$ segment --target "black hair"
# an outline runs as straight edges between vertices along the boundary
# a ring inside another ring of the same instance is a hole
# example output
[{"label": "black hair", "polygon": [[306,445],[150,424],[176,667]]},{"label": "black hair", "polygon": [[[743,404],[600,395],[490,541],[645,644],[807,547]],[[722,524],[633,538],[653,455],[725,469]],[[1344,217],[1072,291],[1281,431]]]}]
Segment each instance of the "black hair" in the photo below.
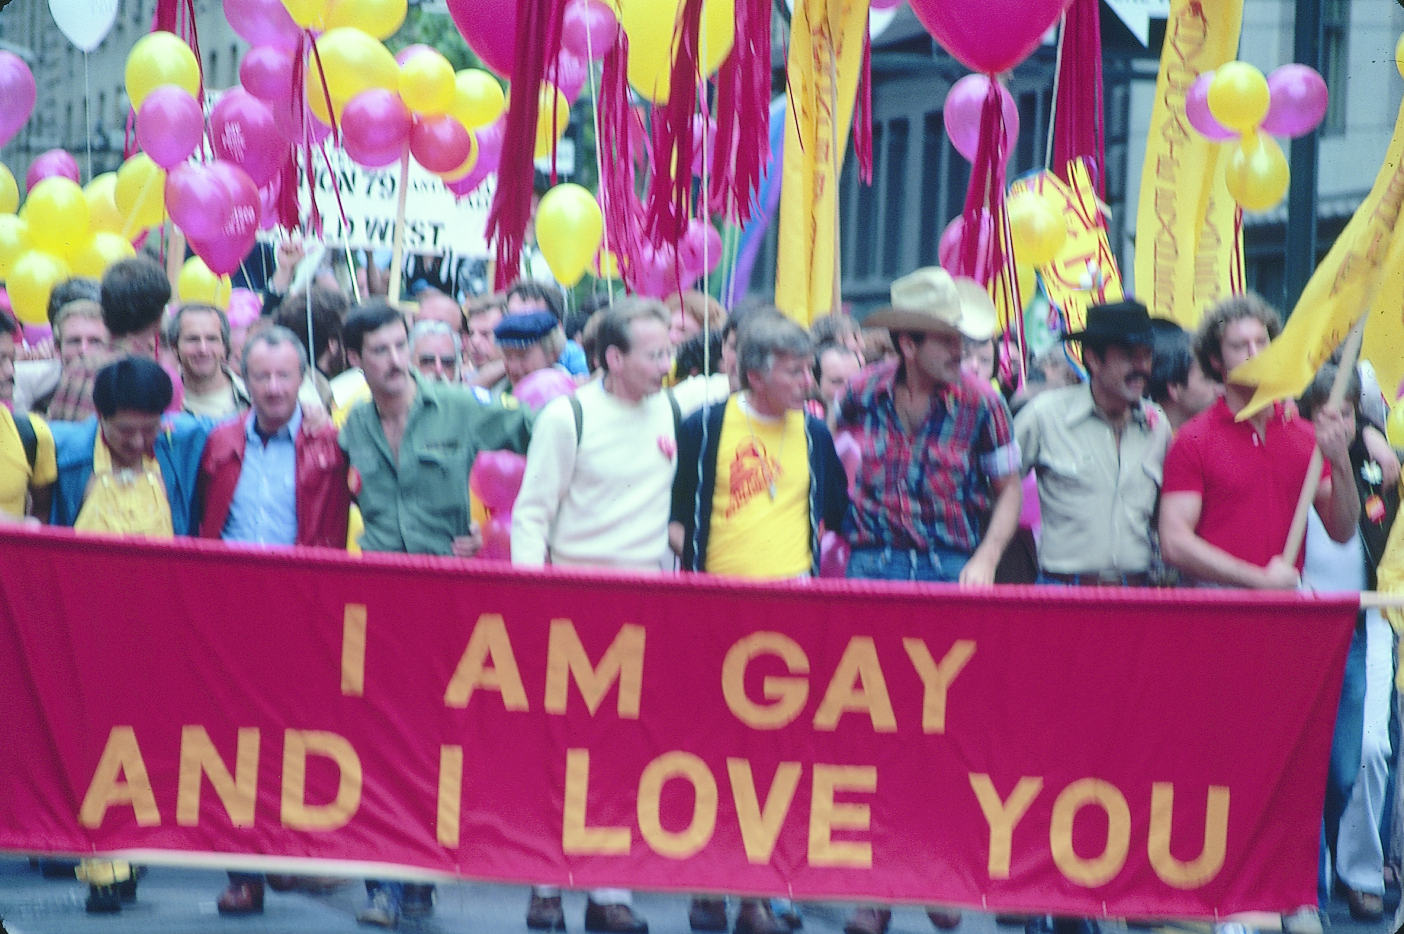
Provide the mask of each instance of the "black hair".
[{"label": "black hair", "polygon": [[0,336],[9,335],[16,335],[22,332],[17,321],[8,313],[0,310]]},{"label": "black hair", "polygon": [[519,279],[510,285],[506,292],[506,303],[510,303],[513,296],[524,300],[540,302],[556,319],[558,323],[563,321],[563,301],[559,288],[551,285],[529,280]]},{"label": "black hair", "polygon": [[72,277],[55,285],[51,291],[47,307],[47,318],[52,328],[58,312],[68,303],[79,300],[88,300],[101,303],[101,286],[97,280],[86,277]]},{"label": "black hair", "polygon": [[[1154,327],[1153,361],[1148,390],[1151,399],[1160,405],[1169,400],[1169,387],[1186,385],[1194,361],[1192,336],[1182,328],[1169,322]],[[1152,319],[1154,324],[1163,319]]]},{"label": "black hair", "polygon": [[722,335],[713,329],[710,333],[710,346],[704,359],[704,349],[706,345],[703,334],[699,332],[686,340],[677,347],[675,372],[680,379],[695,375],[710,375],[721,372]]},{"label": "black hair", "polygon": [[140,357],[125,357],[99,370],[94,379],[92,396],[95,409],[104,418],[113,417],[120,410],[130,410],[159,416],[170,406],[173,396],[173,384],[165,370],[154,361]]},{"label": "black hair", "polygon": [[405,326],[408,335],[407,322],[404,314],[381,298],[369,298],[353,308],[347,318],[341,335],[347,350],[361,355],[364,338],[368,333],[397,322]]},{"label": "black hair", "polygon": [[[274,323],[287,328],[299,337],[314,364],[328,351],[331,341],[343,341],[343,323],[349,303],[343,293],[336,289],[313,285],[307,289],[294,292],[285,297],[274,312]],[[313,340],[308,340],[308,309],[310,299]]]},{"label": "black hair", "polygon": [[822,377],[822,360],[825,353],[832,351],[849,354],[858,359],[861,365],[863,363],[862,356],[845,345],[836,341],[831,340],[817,343],[814,351],[812,371],[816,384]]},{"label": "black hair", "polygon": [[600,312],[600,320],[593,337],[592,346],[596,364],[608,372],[607,349],[616,346],[624,355],[632,350],[632,322],[651,317],[666,329],[669,324],[669,312],[661,302],[651,298],[631,296]]},{"label": "black hair", "polygon": [[[1328,400],[1339,370],[1338,364],[1330,362],[1324,364],[1298,400],[1299,413],[1306,418],[1313,418],[1318,410],[1325,405]],[[1350,403],[1358,415],[1361,396],[1361,383],[1358,368],[1353,368],[1348,378],[1344,400]],[[1357,420],[1357,433],[1363,424],[1363,420]]]},{"label": "black hair", "polygon": [[171,286],[165,272],[158,263],[148,257],[140,255],[114,263],[103,276],[100,287],[100,301],[103,311],[103,319],[113,340],[145,330],[159,322],[165,307],[171,298]]}]

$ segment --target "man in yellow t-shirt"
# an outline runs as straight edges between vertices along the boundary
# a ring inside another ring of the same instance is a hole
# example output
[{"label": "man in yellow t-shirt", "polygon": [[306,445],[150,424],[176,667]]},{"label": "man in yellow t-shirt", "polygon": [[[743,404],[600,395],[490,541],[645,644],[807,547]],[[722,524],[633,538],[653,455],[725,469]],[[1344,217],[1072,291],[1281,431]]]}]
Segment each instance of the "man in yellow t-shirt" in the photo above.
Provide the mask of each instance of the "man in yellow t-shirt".
[{"label": "man in yellow t-shirt", "polygon": [[27,415],[13,416],[11,409],[14,388],[17,324],[6,314],[0,313],[0,523],[20,521],[26,516],[27,497],[32,493],[34,497],[34,515],[47,514],[49,488],[57,476],[54,441],[46,423],[39,416]]}]

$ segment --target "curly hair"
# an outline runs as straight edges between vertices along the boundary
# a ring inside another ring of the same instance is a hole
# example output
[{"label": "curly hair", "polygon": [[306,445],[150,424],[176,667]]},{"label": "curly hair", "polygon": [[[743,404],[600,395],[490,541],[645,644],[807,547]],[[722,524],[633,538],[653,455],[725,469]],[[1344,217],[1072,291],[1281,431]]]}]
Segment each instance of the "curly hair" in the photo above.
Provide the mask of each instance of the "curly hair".
[{"label": "curly hair", "polygon": [[1270,339],[1275,339],[1282,330],[1282,321],[1278,312],[1256,293],[1248,292],[1221,300],[1209,309],[1201,321],[1194,338],[1194,352],[1203,373],[1221,382],[1227,374],[1223,372],[1222,353],[1222,340],[1227,327],[1236,321],[1248,318],[1256,319],[1264,325]]}]

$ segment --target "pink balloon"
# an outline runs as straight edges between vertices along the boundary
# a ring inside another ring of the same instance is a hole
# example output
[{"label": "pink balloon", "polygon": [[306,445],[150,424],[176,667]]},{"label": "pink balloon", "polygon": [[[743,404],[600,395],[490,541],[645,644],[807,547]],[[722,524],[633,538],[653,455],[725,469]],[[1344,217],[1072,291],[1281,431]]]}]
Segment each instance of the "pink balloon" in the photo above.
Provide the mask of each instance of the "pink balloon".
[{"label": "pink balloon", "polygon": [[720,263],[722,256],[722,241],[720,235],[712,224],[698,219],[691,219],[677,248],[685,270],[695,276],[715,270]]},{"label": "pink balloon", "polygon": [[511,561],[511,513],[509,508],[506,512],[493,515],[482,529],[483,545],[475,557],[480,560],[499,561]]},{"label": "pink balloon", "polygon": [[558,55],[554,82],[569,102],[574,103],[578,97],[587,79],[587,62],[582,58],[563,48]]},{"label": "pink balloon", "polygon": [[513,396],[522,404],[538,410],[557,397],[574,394],[576,387],[574,379],[563,370],[555,367],[549,367],[532,372],[513,387]]},{"label": "pink balloon", "polygon": [[1293,63],[1276,68],[1267,78],[1270,94],[1269,110],[1261,125],[1262,130],[1276,136],[1299,137],[1313,130],[1325,116],[1329,102],[1329,91],[1321,75],[1309,66]]},{"label": "pink balloon", "polygon": [[52,339],[52,328],[48,325],[44,325],[22,324],[23,337],[26,344],[32,347],[44,341]]},{"label": "pink balloon", "polygon": [[37,98],[37,86],[30,68],[20,57],[8,51],[0,51],[0,148],[8,143],[29,119]]},{"label": "pink balloon", "polygon": [[368,168],[382,167],[400,161],[411,132],[412,117],[397,93],[382,89],[372,89],[360,93],[349,101],[343,111],[341,123],[343,148],[353,161]]},{"label": "pink balloon", "polygon": [[983,208],[980,214],[977,268],[972,271],[962,269],[961,255],[966,233],[965,216],[958,216],[949,223],[938,242],[938,256],[940,264],[953,275],[965,275],[982,282],[987,282],[990,274],[990,248],[994,230],[992,218]]},{"label": "pink balloon", "polygon": [[164,192],[167,210],[171,218],[192,242],[198,240],[208,241],[219,237],[229,219],[233,206],[229,191],[209,165],[184,163],[174,167],[167,176]]},{"label": "pink balloon", "polygon": [[149,92],[138,111],[135,120],[137,140],[143,151],[159,166],[168,169],[185,161],[192,155],[202,140],[204,127],[202,107],[189,92],[175,85],[161,85]]},{"label": "pink balloon", "polygon": [[1192,127],[1203,136],[1212,141],[1219,142],[1234,139],[1238,134],[1222,126],[1212,114],[1208,104],[1208,90],[1215,74],[1212,70],[1199,75],[1186,92],[1186,116]]},{"label": "pink balloon", "polygon": [[478,129],[474,133],[478,146],[478,157],[475,165],[490,165],[489,172],[495,172],[499,166],[505,134],[505,114],[492,124]]},{"label": "pink balloon", "polygon": [[250,49],[241,60],[239,71],[241,84],[249,93],[264,101],[285,101],[291,99],[294,64],[294,55],[288,51],[274,46],[257,46]]},{"label": "pink balloon", "polygon": [[227,193],[231,205],[226,221],[215,236],[204,238],[191,235],[187,236],[192,248],[206,263],[212,271],[219,275],[232,274],[252,250],[261,219],[261,200],[258,189],[244,170],[229,162],[217,161],[208,166],[208,173]]},{"label": "pink balloon", "polygon": [[416,116],[410,129],[409,142],[411,153],[424,168],[432,172],[450,172],[461,166],[471,153],[472,142],[468,132],[458,120],[450,115],[445,114],[431,117]]},{"label": "pink balloon", "polygon": [[459,198],[465,197],[478,189],[490,174],[495,171],[495,166],[490,168],[484,164],[480,158],[466,175],[456,181],[444,181],[445,187],[452,193]]},{"label": "pink balloon", "polygon": [[[277,101],[268,101],[277,129],[285,141],[294,147],[301,147],[308,141],[313,145],[320,143],[330,134],[330,128],[309,111],[305,103],[301,101],[295,103],[288,99]],[[311,137],[305,141],[304,135]]]},{"label": "pink balloon", "polygon": [[684,291],[697,277],[682,267],[674,246],[666,243],[656,247],[646,242],[640,246],[636,260],[626,268],[629,284],[637,294],[655,298],[662,298]]},{"label": "pink balloon", "polygon": [[397,64],[403,66],[409,59],[415,55],[425,51],[435,51],[432,47],[421,43],[416,43],[402,49],[395,57]]},{"label": "pink balloon", "polygon": [[967,75],[951,86],[942,113],[946,126],[946,133],[958,153],[973,162],[980,145],[980,122],[985,110],[985,98],[990,94],[990,85],[994,83],[1004,117],[1004,144],[1005,162],[1014,154],[1014,141],[1019,138],[1019,106],[1014,101],[1014,97],[1003,85],[983,75]]},{"label": "pink balloon", "polygon": [[38,182],[50,177],[64,177],[81,184],[79,169],[75,158],[69,153],[60,149],[53,149],[43,153],[32,162],[26,176],[26,191],[32,189]]},{"label": "pink balloon", "polygon": [[451,17],[466,42],[486,66],[502,77],[510,79],[515,54],[517,11],[517,0],[449,0],[448,6]]},{"label": "pink balloon", "polygon": [[846,540],[833,531],[826,531],[821,541],[820,578],[841,579],[846,577],[846,568],[851,552],[851,547]]},{"label": "pink balloon", "polygon": [[617,40],[619,26],[617,18],[608,5],[598,0],[570,0],[564,12],[561,39],[562,47],[580,58],[601,60]]},{"label": "pink balloon", "polygon": [[470,472],[469,485],[472,492],[490,510],[494,512],[510,510],[519,492],[526,465],[525,457],[508,451],[484,451],[479,453]]},{"label": "pink balloon", "polygon": [[291,51],[297,48],[301,32],[280,0],[224,0],[223,6],[226,18],[233,31],[253,46],[274,46]]},{"label": "pink balloon", "polygon": [[266,184],[278,174],[289,155],[288,145],[279,132],[271,109],[261,100],[240,87],[226,92],[212,111],[210,121],[212,147],[217,157],[244,169],[257,187]]},{"label": "pink balloon", "polygon": [[1071,0],[911,0],[911,7],[916,16],[939,43],[956,58],[972,70],[986,74],[997,74],[1012,69],[1035,49],[1069,4]]},{"label": "pink balloon", "polygon": [[235,329],[247,327],[255,322],[261,314],[262,302],[258,294],[246,288],[235,288],[231,292],[226,313],[231,328]]},{"label": "pink balloon", "polygon": [[270,230],[278,224],[278,212],[277,203],[282,190],[281,174],[259,189],[261,212],[260,229],[265,230]]},{"label": "pink balloon", "polygon": [[870,4],[870,9],[876,11],[881,11],[893,9],[897,7],[901,4],[902,0],[873,0]]}]

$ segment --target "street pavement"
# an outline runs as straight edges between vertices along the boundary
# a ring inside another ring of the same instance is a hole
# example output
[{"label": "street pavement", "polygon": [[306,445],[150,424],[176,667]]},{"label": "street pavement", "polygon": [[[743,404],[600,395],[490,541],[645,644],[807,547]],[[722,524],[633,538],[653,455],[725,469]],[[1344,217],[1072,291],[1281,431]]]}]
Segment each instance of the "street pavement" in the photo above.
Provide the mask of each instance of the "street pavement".
[{"label": "street pavement", "polygon": [[[23,858],[0,857],[0,924],[8,934],[344,934],[379,930],[358,925],[354,915],[365,903],[365,890],[359,879],[325,895],[267,892],[262,915],[238,918],[219,917],[214,902],[228,879],[221,871],[153,866],[139,884],[138,898],[116,915],[91,916],[83,910],[87,889],[75,880],[47,880]],[[528,934],[523,918],[528,898],[526,887],[463,882],[439,885],[434,916],[421,921],[402,920],[399,930],[418,934]],[[634,907],[648,919],[651,934],[689,934],[686,896],[637,893]],[[1397,888],[1388,895],[1386,920],[1372,925],[1354,923],[1340,899],[1330,905],[1328,934],[1393,934],[1392,915],[1400,897]],[[840,903],[806,903],[801,906],[805,934],[840,934],[851,905]],[[934,934],[934,929],[920,908],[897,907],[888,934]],[[1019,928],[998,926],[991,915],[968,911],[956,934],[1022,934]],[[583,934],[584,894],[568,892],[564,895],[568,934]],[[1160,927],[1161,934],[1210,934],[1209,925],[1185,923]],[[1121,924],[1104,924],[1106,934],[1127,934]]]}]

